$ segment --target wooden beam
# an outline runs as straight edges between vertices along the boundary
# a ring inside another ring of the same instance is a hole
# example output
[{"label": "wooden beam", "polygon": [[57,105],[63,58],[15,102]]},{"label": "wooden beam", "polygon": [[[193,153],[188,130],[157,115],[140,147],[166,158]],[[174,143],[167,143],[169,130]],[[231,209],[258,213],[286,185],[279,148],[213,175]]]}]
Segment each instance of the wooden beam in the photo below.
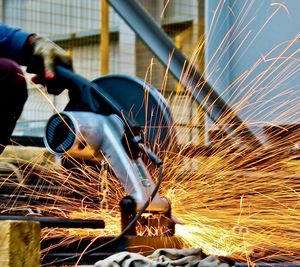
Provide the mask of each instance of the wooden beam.
[{"label": "wooden beam", "polygon": [[40,267],[40,226],[38,222],[12,221],[1,221],[0,226],[0,267],[14,267],[18,266],[27,267]]}]

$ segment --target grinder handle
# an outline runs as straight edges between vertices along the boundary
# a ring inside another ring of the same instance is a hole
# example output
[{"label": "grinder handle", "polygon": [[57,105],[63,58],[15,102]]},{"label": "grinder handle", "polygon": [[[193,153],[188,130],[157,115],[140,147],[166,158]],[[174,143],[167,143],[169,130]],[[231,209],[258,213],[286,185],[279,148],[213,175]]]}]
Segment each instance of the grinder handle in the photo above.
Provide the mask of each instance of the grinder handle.
[{"label": "grinder handle", "polygon": [[69,102],[64,110],[69,111],[88,111],[103,115],[116,114],[120,117],[126,120],[126,124],[131,128],[138,128],[138,125],[126,114],[122,114],[122,109],[118,103],[99,86],[95,83],[89,81],[85,78],[77,74],[72,70],[60,65],[56,65],[55,70],[55,77],[50,80],[46,80],[43,73],[44,71],[43,62],[40,57],[33,56],[27,66],[27,72],[38,74],[40,83],[46,85],[48,89],[48,93],[56,95],[61,94],[64,89],[68,89],[69,93]]},{"label": "grinder handle", "polygon": [[49,81],[44,78],[44,69],[43,62],[40,57],[33,56],[27,66],[27,72],[37,74],[39,77],[39,83],[46,85],[49,93],[55,95],[61,94],[64,89],[68,89],[69,95],[70,100],[65,110],[80,111],[89,111],[100,114],[104,114],[108,112],[107,110],[110,109],[110,113],[115,113],[119,115],[120,111],[119,105],[110,97],[96,84],[89,81],[85,78],[77,74],[71,69],[69,69],[61,65],[56,65],[55,70],[55,77]]},{"label": "grinder handle", "polygon": [[[71,70],[66,68],[62,66],[56,66],[55,75],[59,81],[61,86],[62,86],[69,91],[69,96],[70,100],[65,110],[80,111],[90,111],[96,113],[102,113],[106,107],[102,102],[100,106],[99,100],[98,102],[93,95],[93,91],[97,90],[99,88],[95,88],[95,85],[89,81],[85,78],[77,74]],[[101,95],[101,91],[99,94]]]},{"label": "grinder handle", "polygon": [[56,66],[55,73],[57,77],[61,84],[58,86],[62,86],[69,90],[69,102],[66,109],[70,109],[78,111],[90,111],[96,113],[101,113],[100,106],[98,102],[93,98],[92,94],[93,84],[83,77],[73,72],[73,71],[62,66]]},{"label": "grinder handle", "polygon": [[129,128],[133,129],[139,127],[128,115],[122,112],[122,107],[108,94],[99,86],[95,83],[89,81],[83,77],[66,68],[62,66],[56,66],[56,75],[61,79],[63,79],[63,83],[69,91],[70,101],[65,110],[80,111],[90,111],[99,114],[107,115],[111,114],[115,114],[124,119]]}]

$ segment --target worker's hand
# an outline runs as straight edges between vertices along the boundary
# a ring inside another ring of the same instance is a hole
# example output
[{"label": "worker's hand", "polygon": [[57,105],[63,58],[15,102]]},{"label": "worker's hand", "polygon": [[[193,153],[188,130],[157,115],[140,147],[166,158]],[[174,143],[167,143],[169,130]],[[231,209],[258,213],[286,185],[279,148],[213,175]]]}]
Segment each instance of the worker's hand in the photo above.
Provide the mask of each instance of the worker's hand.
[{"label": "worker's hand", "polygon": [[28,72],[36,73],[37,75],[31,79],[35,84],[41,84],[46,86],[48,93],[58,95],[65,89],[63,80],[55,74],[55,66],[60,65],[72,70],[72,60],[68,53],[63,49],[51,41],[51,40],[33,35],[28,41],[31,48],[31,52],[34,59],[27,69]]},{"label": "worker's hand", "polygon": [[73,69],[72,68],[72,60],[71,58],[65,50],[60,47],[50,40],[42,37],[37,37],[32,41],[33,56],[36,56],[42,58],[44,67],[44,75],[46,79],[50,79],[54,78],[55,74],[55,64],[59,64],[67,68]]}]

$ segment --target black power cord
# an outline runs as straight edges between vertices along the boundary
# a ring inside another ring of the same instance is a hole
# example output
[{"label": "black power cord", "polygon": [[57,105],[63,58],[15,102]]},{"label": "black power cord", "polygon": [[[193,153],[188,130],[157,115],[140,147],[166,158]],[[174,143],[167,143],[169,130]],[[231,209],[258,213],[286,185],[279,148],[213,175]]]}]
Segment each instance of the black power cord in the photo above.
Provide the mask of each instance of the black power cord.
[{"label": "black power cord", "polygon": [[83,256],[87,256],[115,242],[124,237],[129,229],[133,227],[138,220],[145,211],[150,203],[157,193],[162,182],[163,174],[163,169],[161,163],[159,166],[159,175],[156,186],[154,188],[150,196],[145,203],[138,213],[137,213],[133,219],[120,234],[120,235],[107,242],[96,247],[92,249],[86,251],[78,255],[71,256],[66,258],[47,263],[41,265],[41,267],[48,267],[54,264],[58,264],[68,262],[68,261],[78,259]]}]

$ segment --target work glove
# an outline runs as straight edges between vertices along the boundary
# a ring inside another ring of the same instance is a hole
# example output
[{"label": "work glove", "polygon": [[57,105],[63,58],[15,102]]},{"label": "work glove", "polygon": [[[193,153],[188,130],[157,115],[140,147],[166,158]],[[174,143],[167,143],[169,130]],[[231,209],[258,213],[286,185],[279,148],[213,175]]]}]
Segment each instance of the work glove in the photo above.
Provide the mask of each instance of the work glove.
[{"label": "work glove", "polygon": [[34,56],[41,57],[43,60],[45,73],[45,77],[50,79],[54,77],[55,75],[55,66],[56,64],[60,64],[68,68],[72,68],[72,60],[68,53],[63,49],[50,40],[42,37],[38,37],[32,42],[33,54]]},{"label": "work glove", "polygon": [[33,77],[32,82],[39,83],[45,85],[47,88],[48,93],[56,95],[60,94],[64,89],[60,80],[59,77],[55,77],[55,66],[60,65],[72,70],[72,60],[69,54],[63,49],[50,40],[46,38],[40,37],[36,37],[31,44],[32,55],[39,60],[39,64],[41,64],[44,71],[39,73],[37,71],[33,71],[39,75]]}]

